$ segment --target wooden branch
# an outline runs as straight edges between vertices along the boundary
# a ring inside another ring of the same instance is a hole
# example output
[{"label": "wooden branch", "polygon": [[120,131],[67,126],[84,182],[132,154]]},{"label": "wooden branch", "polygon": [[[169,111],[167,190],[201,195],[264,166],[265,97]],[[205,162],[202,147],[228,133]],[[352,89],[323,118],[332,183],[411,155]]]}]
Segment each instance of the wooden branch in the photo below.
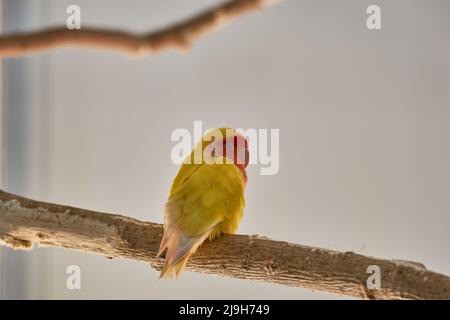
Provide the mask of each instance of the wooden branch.
[{"label": "wooden branch", "polygon": [[233,0],[204,12],[192,18],[170,27],[146,34],[135,34],[118,30],[110,30],[91,28],[83,28],[79,30],[70,30],[64,27],[56,28],[24,34],[14,34],[0,37],[0,56],[4,57],[19,56],[39,51],[47,50],[59,47],[85,47],[109,49],[136,56],[146,56],[169,48],[188,49],[194,40],[201,37],[207,33],[216,30],[246,14],[281,0]]},{"label": "wooden branch", "polygon": [[[187,266],[187,271],[198,272],[305,288],[354,297],[376,299],[450,299],[450,277],[427,270],[424,266],[418,263],[394,260],[385,260],[364,256],[350,252],[339,252],[293,244],[281,241],[273,241],[261,236],[227,235],[219,239],[203,244],[191,258]],[[156,256],[162,234],[162,225],[149,222],[144,222],[122,216],[35,201],[0,191],[0,243],[16,249],[31,249],[33,244],[79,250],[103,255],[109,258],[120,257],[147,262],[159,271],[164,260]],[[381,270],[381,289],[367,289],[366,282],[368,277],[367,270],[368,265],[378,265]]]}]

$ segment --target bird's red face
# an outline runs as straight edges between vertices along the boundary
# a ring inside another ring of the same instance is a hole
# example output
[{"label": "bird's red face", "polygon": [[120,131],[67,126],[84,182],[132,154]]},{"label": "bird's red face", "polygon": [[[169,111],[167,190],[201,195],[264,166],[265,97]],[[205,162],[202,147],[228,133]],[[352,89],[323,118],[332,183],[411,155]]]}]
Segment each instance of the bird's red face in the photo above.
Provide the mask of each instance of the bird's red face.
[{"label": "bird's red face", "polygon": [[234,165],[238,167],[242,174],[244,178],[245,182],[247,182],[247,178],[246,169],[249,163],[249,158],[248,143],[245,137],[238,135],[228,137],[223,140],[223,152],[225,157],[233,161]]},{"label": "bird's red face", "polygon": [[207,153],[214,157],[222,157],[226,158],[226,164],[234,164],[239,168],[245,179],[247,181],[246,169],[249,163],[249,159],[248,142],[244,136],[232,134],[233,135],[226,136],[209,144],[206,148]]},{"label": "bird's red face", "polygon": [[223,141],[223,150],[224,156],[233,161],[233,163],[237,166],[242,170],[245,170],[249,163],[249,158],[248,143],[245,137],[238,135],[234,135],[236,136],[226,137]]}]

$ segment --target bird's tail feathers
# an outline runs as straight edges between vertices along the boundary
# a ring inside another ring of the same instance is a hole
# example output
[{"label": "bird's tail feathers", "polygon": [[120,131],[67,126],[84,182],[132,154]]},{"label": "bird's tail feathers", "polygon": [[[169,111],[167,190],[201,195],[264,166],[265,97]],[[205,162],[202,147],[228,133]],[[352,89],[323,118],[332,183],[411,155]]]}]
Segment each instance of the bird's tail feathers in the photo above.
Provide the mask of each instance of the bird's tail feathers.
[{"label": "bird's tail feathers", "polygon": [[167,248],[165,259],[165,264],[160,274],[160,279],[176,277],[180,276],[186,265],[189,258],[197,249],[210,235],[213,228],[210,229],[202,235],[191,237],[186,236],[182,230],[174,226],[168,226],[165,230],[158,254],[159,257]]}]

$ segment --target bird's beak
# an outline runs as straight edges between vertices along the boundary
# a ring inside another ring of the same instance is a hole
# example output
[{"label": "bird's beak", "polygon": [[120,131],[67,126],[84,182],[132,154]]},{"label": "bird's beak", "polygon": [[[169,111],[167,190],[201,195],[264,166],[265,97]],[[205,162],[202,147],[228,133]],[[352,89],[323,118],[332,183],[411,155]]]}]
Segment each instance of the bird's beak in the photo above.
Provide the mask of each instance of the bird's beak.
[{"label": "bird's beak", "polygon": [[247,148],[245,148],[245,164],[244,168],[248,168],[247,167],[249,164],[249,152]]}]

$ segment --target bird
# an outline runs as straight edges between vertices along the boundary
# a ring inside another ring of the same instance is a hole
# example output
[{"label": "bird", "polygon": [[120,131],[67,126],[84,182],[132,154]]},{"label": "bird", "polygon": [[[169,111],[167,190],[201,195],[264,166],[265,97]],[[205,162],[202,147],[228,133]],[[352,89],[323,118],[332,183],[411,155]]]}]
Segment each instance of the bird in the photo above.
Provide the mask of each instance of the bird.
[{"label": "bird", "polygon": [[[204,134],[201,140],[194,147],[191,153],[184,161],[170,188],[168,199],[164,207],[164,230],[157,258],[165,252],[165,262],[159,277],[160,279],[177,278],[181,275],[189,258],[206,239],[213,240],[224,234],[234,234],[237,230],[243,215],[245,204],[245,187],[247,183],[247,176],[246,169],[249,163],[248,140],[235,129],[225,127],[212,129]],[[198,154],[202,155],[199,162]]]}]

